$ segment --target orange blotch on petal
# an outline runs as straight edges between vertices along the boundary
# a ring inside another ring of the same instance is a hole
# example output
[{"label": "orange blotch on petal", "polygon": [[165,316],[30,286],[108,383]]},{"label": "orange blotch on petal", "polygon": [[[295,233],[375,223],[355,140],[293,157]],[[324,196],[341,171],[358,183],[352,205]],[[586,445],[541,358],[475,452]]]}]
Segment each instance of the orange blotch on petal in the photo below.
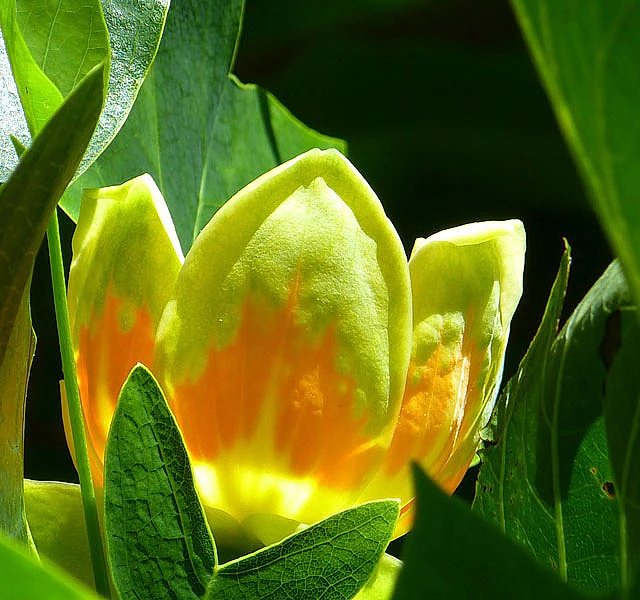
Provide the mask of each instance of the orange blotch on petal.
[{"label": "orange blotch on petal", "polygon": [[480,382],[482,359],[469,335],[464,335],[457,349],[445,348],[439,343],[423,365],[411,360],[403,401],[397,426],[383,469],[382,476],[394,480],[410,477],[408,466],[411,461],[417,461],[446,492],[453,493],[465,474],[476,450],[478,427],[482,412],[483,391]]},{"label": "orange blotch on petal", "polygon": [[410,460],[423,461],[427,456],[431,458],[434,466],[447,447],[452,445],[460,424],[458,406],[460,394],[465,395],[468,381],[468,361],[461,353],[453,360],[448,361],[447,369],[442,369],[441,346],[434,350],[425,365],[418,365],[413,359],[410,364],[407,383],[399,417],[393,440],[387,456],[386,473],[392,476],[407,467]]},{"label": "orange blotch on petal", "polygon": [[[356,383],[351,375],[336,372],[338,348],[335,326],[331,326],[315,338],[295,320],[296,297],[295,292],[281,309],[274,308],[258,298],[249,296],[244,303],[238,328],[234,340],[223,348],[211,348],[204,371],[197,381],[177,384],[170,403],[183,434],[190,453],[196,463],[210,465],[216,473],[216,490],[211,489],[210,499],[233,506],[240,514],[234,516],[241,518],[252,512],[278,512],[291,518],[304,518],[306,505],[320,488],[330,488],[334,497],[347,494],[350,499],[365,483],[382,452],[376,442],[366,435],[367,414],[355,415],[354,402]],[[296,509],[287,505],[287,487],[298,490],[299,501]],[[249,478],[256,482],[246,489]]]},{"label": "orange blotch on petal", "polygon": [[152,363],[155,328],[149,311],[144,307],[132,309],[109,288],[107,292],[102,314],[93,319],[91,325],[84,325],[80,328],[76,360],[79,387],[87,431],[93,478],[96,486],[102,486],[103,477],[104,451],[109,428],[120,390],[133,366],[139,361],[152,369]]}]

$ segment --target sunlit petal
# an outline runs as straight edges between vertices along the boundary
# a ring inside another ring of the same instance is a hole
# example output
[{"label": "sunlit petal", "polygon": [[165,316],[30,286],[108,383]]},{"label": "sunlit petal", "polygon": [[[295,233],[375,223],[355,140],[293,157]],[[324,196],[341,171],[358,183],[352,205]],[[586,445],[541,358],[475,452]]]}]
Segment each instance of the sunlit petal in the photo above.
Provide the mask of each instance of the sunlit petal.
[{"label": "sunlit petal", "polygon": [[480,433],[492,411],[500,383],[510,323],[521,294],[525,244],[524,229],[519,220],[471,224],[441,232],[425,240],[418,240],[409,264],[412,284],[414,326],[412,354],[402,406],[394,438],[381,470],[363,497],[400,497],[406,505],[398,534],[406,531],[410,525],[412,489],[409,468],[411,461],[418,461],[447,492],[453,492],[463,477],[477,449]]},{"label": "sunlit petal", "polygon": [[70,270],[68,298],[73,341],[75,347],[79,382],[88,435],[89,451],[94,477],[99,485],[102,479],[103,454],[110,422],[120,389],[131,368],[138,362],[151,365],[155,332],[162,312],[170,295],[182,261],[182,257],[176,234],[164,201],[151,177],[146,175],[119,186],[85,191],[77,228],[73,241],[74,255]]},{"label": "sunlit petal", "polygon": [[255,513],[273,513],[309,523],[350,505],[389,445],[400,404],[410,352],[410,303],[408,269],[402,246],[374,193],[346,159],[334,151],[311,151],[259,178],[227,203],[201,233],[187,257],[158,332],[156,364],[195,466],[195,474],[205,503],[221,508],[240,519]]}]

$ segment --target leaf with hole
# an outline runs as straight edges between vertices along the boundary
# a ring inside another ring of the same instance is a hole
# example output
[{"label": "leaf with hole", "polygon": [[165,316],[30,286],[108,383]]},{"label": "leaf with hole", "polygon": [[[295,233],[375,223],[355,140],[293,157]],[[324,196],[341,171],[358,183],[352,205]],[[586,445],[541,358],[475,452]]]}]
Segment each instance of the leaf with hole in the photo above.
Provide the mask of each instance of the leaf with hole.
[{"label": "leaf with hole", "polygon": [[[506,405],[497,445],[484,450],[474,509],[523,546],[545,566],[576,587],[590,592],[605,593],[629,587],[627,557],[637,551],[635,539],[627,539],[623,531],[628,509],[617,496],[615,469],[620,460],[611,463],[604,410],[605,392],[611,384],[610,366],[619,352],[619,332],[615,329],[616,314],[628,306],[628,291],[619,263],[613,263],[588,293],[554,339],[554,330],[561,308],[560,283],[555,284],[541,327],[517,374],[507,386],[503,400]],[[627,433],[625,439],[634,447],[635,442]],[[617,430],[623,427],[618,419]],[[637,535],[638,529],[629,532]]]}]

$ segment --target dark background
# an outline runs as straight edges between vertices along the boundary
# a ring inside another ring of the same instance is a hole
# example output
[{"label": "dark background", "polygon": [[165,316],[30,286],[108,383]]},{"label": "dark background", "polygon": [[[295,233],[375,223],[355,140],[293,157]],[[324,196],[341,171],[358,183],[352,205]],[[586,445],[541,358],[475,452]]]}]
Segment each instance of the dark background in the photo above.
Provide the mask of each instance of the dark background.
[{"label": "dark background", "polygon": [[[513,323],[505,377],[511,376],[536,329],[562,253],[564,235],[573,247],[573,267],[567,305],[573,308],[610,261],[609,249],[592,212],[506,0],[306,0],[247,0],[245,23],[234,72],[244,81],[259,83],[274,93],[298,118],[318,131],[347,139],[350,158],[378,194],[410,253],[414,238],[466,222],[517,217],[523,220],[529,235],[524,296]],[[61,377],[46,251],[39,252],[32,292],[32,309],[38,344],[30,382],[25,439],[25,475],[30,478],[78,481],[65,442],[61,423],[58,381]],[[73,224],[63,217],[63,242],[68,266]],[[471,479],[462,494],[470,498],[474,486]]]}]

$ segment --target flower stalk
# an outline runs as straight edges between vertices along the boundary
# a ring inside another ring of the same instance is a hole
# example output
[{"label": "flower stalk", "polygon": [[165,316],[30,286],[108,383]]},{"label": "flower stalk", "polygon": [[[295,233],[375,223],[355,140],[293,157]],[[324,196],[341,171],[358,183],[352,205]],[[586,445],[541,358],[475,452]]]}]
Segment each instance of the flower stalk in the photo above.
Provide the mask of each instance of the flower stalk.
[{"label": "flower stalk", "polygon": [[85,430],[76,372],[76,368],[69,321],[64,270],[57,212],[54,210],[48,226],[47,235],[54,302],[66,396],[75,451],[76,463],[81,486],[81,495],[88,536],[91,559],[96,589],[103,597],[110,598],[109,578],[105,558],[87,447]]}]

